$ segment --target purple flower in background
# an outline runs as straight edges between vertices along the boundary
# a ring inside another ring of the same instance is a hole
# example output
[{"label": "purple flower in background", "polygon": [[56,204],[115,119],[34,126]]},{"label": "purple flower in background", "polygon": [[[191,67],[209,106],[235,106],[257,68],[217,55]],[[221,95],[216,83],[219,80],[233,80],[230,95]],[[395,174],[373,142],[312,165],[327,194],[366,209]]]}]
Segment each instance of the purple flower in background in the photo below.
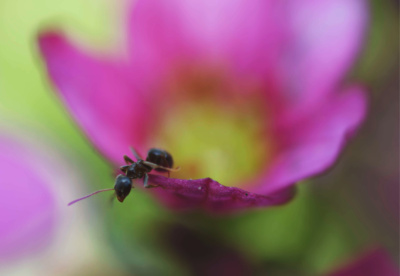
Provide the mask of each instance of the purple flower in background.
[{"label": "purple flower in background", "polygon": [[0,137],[0,164],[1,178],[0,191],[2,198],[0,201],[0,262],[8,262],[14,258],[18,258],[37,251],[47,245],[51,238],[54,231],[55,215],[55,210],[56,204],[54,196],[48,184],[49,180],[45,175],[40,172],[43,167],[43,162],[42,158],[23,145],[4,137]]},{"label": "purple flower in background", "polygon": [[376,249],[371,251],[367,252],[361,257],[344,267],[339,269],[335,272],[328,275],[330,276],[387,276],[397,276],[400,274],[398,266],[395,264],[387,252],[383,249]]},{"label": "purple flower in background", "polygon": [[[43,32],[39,38],[39,46],[46,63],[50,77],[73,116],[99,151],[117,166],[121,165],[122,157],[131,145],[141,152],[152,147],[163,147],[172,153],[182,172],[173,176],[181,179],[152,175],[149,180],[158,187],[153,189],[167,205],[177,208],[201,207],[212,211],[227,211],[252,207],[262,207],[285,203],[292,197],[295,183],[322,172],[332,166],[349,138],[360,124],[366,114],[366,97],[363,89],[356,85],[342,85],[342,80],[354,61],[361,44],[367,21],[367,9],[365,0],[295,0],[291,1],[253,0],[194,1],[176,0],[167,1],[137,0],[132,6],[127,25],[128,57],[124,61],[89,54],[74,46],[60,31]],[[211,177],[219,182],[209,178],[190,180],[195,177]],[[223,186],[219,183],[242,187],[236,188]]]}]

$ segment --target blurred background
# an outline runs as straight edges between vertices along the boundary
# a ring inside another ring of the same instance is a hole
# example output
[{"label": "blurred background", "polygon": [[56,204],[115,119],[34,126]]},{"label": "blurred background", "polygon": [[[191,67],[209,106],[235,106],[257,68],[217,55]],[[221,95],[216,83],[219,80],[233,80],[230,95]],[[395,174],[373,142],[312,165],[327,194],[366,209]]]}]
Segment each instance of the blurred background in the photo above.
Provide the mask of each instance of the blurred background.
[{"label": "blurred background", "polygon": [[[164,208],[146,192],[138,191],[123,204],[115,203],[111,206],[107,195],[100,195],[69,208],[65,204],[74,199],[97,189],[113,187],[113,167],[96,152],[72,119],[50,84],[36,46],[36,37],[39,30],[52,25],[59,26],[87,48],[94,47],[96,51],[118,51],[123,39],[122,26],[124,21],[123,14],[126,4],[108,0],[71,0],[67,1],[31,0],[0,0],[0,137],[21,146],[27,154],[19,158],[21,163],[31,162],[36,155],[43,159],[42,171],[47,171],[46,182],[56,199],[52,215],[55,222],[44,239],[27,250],[21,245],[21,250],[12,255],[0,255],[0,275],[204,275],[208,267],[235,275],[322,275],[347,262],[366,250],[381,247],[387,250],[395,263],[399,258],[399,228],[399,46],[398,1],[370,0],[371,23],[366,43],[361,56],[348,77],[350,81],[364,83],[369,88],[370,110],[368,117],[359,134],[348,146],[335,167],[325,174],[301,184],[296,198],[286,206],[252,211],[225,217],[209,217],[200,213],[176,214]],[[5,186],[14,185],[3,165],[0,169],[3,189],[2,197],[7,197]],[[17,204],[24,207],[24,197]],[[14,211],[3,210],[2,214]]]}]

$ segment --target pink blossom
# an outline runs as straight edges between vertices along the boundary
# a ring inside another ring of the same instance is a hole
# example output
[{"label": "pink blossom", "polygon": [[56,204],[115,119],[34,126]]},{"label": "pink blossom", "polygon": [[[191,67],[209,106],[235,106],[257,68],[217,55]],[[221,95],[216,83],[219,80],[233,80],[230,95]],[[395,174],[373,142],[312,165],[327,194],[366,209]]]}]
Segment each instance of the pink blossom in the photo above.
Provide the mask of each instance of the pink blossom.
[{"label": "pink blossom", "polygon": [[389,255],[384,249],[376,249],[371,251],[367,252],[362,256],[350,263],[339,269],[335,272],[328,275],[331,276],[377,276],[375,275],[384,276],[398,276],[400,273],[398,266],[394,262]]},{"label": "pink blossom", "polygon": [[[281,204],[292,198],[294,184],[324,171],[333,165],[349,138],[361,123],[366,113],[366,97],[363,88],[358,85],[343,84],[343,79],[353,63],[359,50],[367,23],[367,9],[365,0],[295,0],[291,1],[251,0],[194,1],[178,0],[165,1],[151,0],[138,0],[132,5],[127,24],[128,58],[111,58],[88,53],[75,46],[62,32],[53,30],[42,33],[39,37],[39,45],[51,79],[70,112],[90,140],[100,152],[117,166],[121,165],[122,157],[131,145],[141,152],[151,147],[160,147],[153,142],[161,137],[173,137],[176,144],[183,143],[184,135],[197,136],[192,126],[207,116],[207,112],[194,113],[195,109],[213,110],[209,124],[222,113],[225,118],[231,118],[234,127],[244,120],[243,133],[253,127],[252,123],[257,122],[255,129],[254,144],[241,142],[233,151],[246,147],[262,161],[253,162],[262,168],[246,179],[240,179],[239,183],[221,183],[225,185],[237,184],[240,188],[226,187],[209,178],[189,180],[191,164],[179,163],[185,180],[152,175],[150,179],[158,187],[153,189],[168,206],[183,208],[201,207],[214,211],[224,211]],[[171,122],[183,120],[188,127],[179,131],[159,130]],[[200,128],[203,138],[193,144],[200,144],[226,123],[213,128]],[[233,132],[222,138],[218,146],[223,147],[226,142],[243,132]],[[235,152],[226,151],[224,157],[235,161]]]},{"label": "pink blossom", "polygon": [[2,198],[0,201],[0,262],[7,262],[15,258],[21,257],[33,253],[47,245],[51,238],[54,231],[55,215],[55,199],[48,184],[48,179],[41,173],[39,168],[43,168],[43,163],[40,157],[24,145],[21,144],[4,137],[0,137],[0,168],[2,180],[0,186],[0,191]]}]

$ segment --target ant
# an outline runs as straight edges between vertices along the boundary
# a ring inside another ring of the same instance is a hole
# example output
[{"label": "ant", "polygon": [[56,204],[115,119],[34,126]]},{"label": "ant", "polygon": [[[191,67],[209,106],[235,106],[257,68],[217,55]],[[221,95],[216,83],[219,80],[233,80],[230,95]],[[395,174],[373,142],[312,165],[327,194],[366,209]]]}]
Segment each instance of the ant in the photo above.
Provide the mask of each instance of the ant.
[{"label": "ant", "polygon": [[118,201],[123,202],[124,200],[129,194],[132,188],[134,188],[132,181],[134,179],[139,179],[143,178],[144,187],[147,188],[156,187],[148,184],[148,175],[153,169],[162,172],[167,172],[169,177],[170,172],[178,171],[180,167],[173,169],[173,159],[170,153],[164,150],[153,148],[150,149],[147,154],[146,160],[144,160],[136,150],[131,147],[129,148],[137,160],[136,162],[126,155],[123,157],[125,161],[126,165],[120,167],[120,170],[125,174],[119,174],[116,178],[114,188],[99,190],[81,198],[75,200],[69,203],[68,206],[101,192],[114,190]]}]

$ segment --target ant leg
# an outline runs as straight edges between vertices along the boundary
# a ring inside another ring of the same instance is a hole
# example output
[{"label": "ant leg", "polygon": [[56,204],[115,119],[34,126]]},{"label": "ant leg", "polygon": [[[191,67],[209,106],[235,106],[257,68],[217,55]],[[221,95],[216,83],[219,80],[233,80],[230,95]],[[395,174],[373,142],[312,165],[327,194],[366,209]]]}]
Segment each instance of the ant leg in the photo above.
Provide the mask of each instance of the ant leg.
[{"label": "ant leg", "polygon": [[165,171],[176,172],[180,170],[180,167],[174,168],[172,168],[164,167],[154,163],[146,161],[143,161],[143,165],[144,164],[152,168],[152,169],[156,169],[159,168],[165,170]]},{"label": "ant leg", "polygon": [[153,188],[158,186],[156,185],[154,185],[148,184],[148,180],[149,178],[147,172],[144,176],[143,180],[144,186],[144,188]]},{"label": "ant leg", "polygon": [[123,173],[126,173],[126,170],[131,166],[129,165],[124,165],[126,166],[121,166],[120,169]]},{"label": "ant leg", "polygon": [[143,181],[144,185],[145,188],[149,188],[148,182],[148,178],[149,178],[147,173],[145,174],[144,175]]},{"label": "ant leg", "polygon": [[[157,165],[161,165],[159,166],[164,167],[168,168],[169,167],[167,159],[164,157],[160,160],[162,161]],[[168,178],[170,177],[170,172],[171,171],[167,170]]]},{"label": "ant leg", "polygon": [[126,155],[124,155],[124,159],[127,165],[129,165],[135,163],[133,160]]},{"label": "ant leg", "polygon": [[159,161],[160,162],[157,162],[158,165],[164,167],[169,167],[169,165],[167,159],[165,157],[161,157]]},{"label": "ant leg", "polygon": [[130,147],[130,149],[132,153],[135,157],[137,160],[144,160],[142,156],[132,147]]}]

